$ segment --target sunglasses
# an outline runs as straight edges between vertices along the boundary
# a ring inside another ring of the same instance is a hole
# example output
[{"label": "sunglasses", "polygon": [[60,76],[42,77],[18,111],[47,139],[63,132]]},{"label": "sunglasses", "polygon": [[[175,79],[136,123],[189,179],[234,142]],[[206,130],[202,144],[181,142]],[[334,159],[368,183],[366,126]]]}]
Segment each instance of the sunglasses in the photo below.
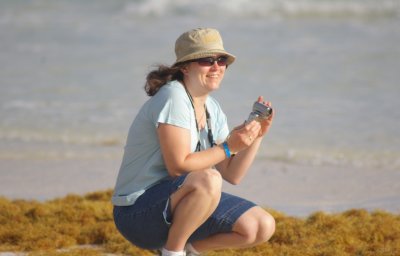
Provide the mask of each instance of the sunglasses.
[{"label": "sunglasses", "polygon": [[220,66],[227,66],[227,62],[228,58],[227,56],[221,56],[217,58],[209,57],[201,58],[193,60],[193,62],[197,62],[200,66],[210,67],[210,66],[214,65],[215,62],[217,62],[217,65]]}]

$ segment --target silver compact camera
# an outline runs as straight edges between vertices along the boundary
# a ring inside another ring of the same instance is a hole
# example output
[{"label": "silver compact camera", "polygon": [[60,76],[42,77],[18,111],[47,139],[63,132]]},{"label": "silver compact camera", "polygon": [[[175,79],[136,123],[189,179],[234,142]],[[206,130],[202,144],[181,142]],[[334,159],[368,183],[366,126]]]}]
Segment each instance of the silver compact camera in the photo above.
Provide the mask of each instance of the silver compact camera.
[{"label": "silver compact camera", "polygon": [[248,123],[254,120],[256,120],[258,121],[262,119],[266,119],[271,115],[273,111],[271,107],[265,105],[259,102],[255,102],[253,105],[253,109],[248,118],[246,121],[246,123]]}]

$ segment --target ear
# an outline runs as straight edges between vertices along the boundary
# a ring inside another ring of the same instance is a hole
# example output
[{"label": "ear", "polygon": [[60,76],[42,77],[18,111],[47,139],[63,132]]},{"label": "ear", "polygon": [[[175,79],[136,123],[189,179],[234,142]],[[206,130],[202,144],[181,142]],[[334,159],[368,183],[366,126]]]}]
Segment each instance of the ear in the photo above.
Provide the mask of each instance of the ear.
[{"label": "ear", "polygon": [[180,69],[183,74],[188,74],[189,70],[188,72],[188,67],[189,66],[185,65]]}]

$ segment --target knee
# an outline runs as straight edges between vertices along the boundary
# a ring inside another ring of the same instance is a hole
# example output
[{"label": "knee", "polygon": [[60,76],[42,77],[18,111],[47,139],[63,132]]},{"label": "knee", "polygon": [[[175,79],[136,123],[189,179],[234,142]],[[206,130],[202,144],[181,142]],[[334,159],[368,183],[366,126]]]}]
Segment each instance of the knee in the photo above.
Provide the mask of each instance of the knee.
[{"label": "knee", "polygon": [[262,243],[267,242],[271,238],[275,231],[275,220],[271,215],[260,208],[255,214],[246,220],[242,230],[240,232],[243,238],[246,245],[253,246]]},{"label": "knee", "polygon": [[264,215],[259,217],[258,222],[258,228],[257,232],[256,243],[261,243],[266,242],[271,238],[275,231],[275,220],[272,215],[271,215],[267,212],[266,211]]},{"label": "knee", "polygon": [[207,194],[207,196],[218,197],[220,196],[222,187],[222,177],[220,173],[217,170],[213,169],[206,169],[198,173],[198,177],[195,183],[194,184],[194,189],[195,189],[200,192],[203,193]]}]

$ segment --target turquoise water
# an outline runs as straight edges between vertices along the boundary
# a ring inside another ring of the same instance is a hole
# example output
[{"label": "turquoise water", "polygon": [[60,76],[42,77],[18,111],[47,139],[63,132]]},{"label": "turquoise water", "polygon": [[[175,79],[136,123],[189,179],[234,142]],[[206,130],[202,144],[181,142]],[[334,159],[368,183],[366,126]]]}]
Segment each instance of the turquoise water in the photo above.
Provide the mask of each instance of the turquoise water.
[{"label": "turquoise water", "polygon": [[237,56],[237,62],[229,68],[221,90],[215,94],[226,111],[231,127],[241,123],[247,116],[253,101],[260,95],[271,101],[276,111],[274,125],[258,156],[258,161],[270,160],[298,164],[377,168],[400,170],[400,85],[400,1],[331,0],[277,1],[201,1],[197,3],[176,0],[162,1],[0,1],[0,161],[10,159],[77,159],[103,157],[120,159],[128,128],[139,107],[147,98],[142,88],[145,76],[153,64],[160,63],[170,64],[174,62],[173,43],[180,33],[194,27],[206,26],[218,28],[223,36],[226,49]]}]

